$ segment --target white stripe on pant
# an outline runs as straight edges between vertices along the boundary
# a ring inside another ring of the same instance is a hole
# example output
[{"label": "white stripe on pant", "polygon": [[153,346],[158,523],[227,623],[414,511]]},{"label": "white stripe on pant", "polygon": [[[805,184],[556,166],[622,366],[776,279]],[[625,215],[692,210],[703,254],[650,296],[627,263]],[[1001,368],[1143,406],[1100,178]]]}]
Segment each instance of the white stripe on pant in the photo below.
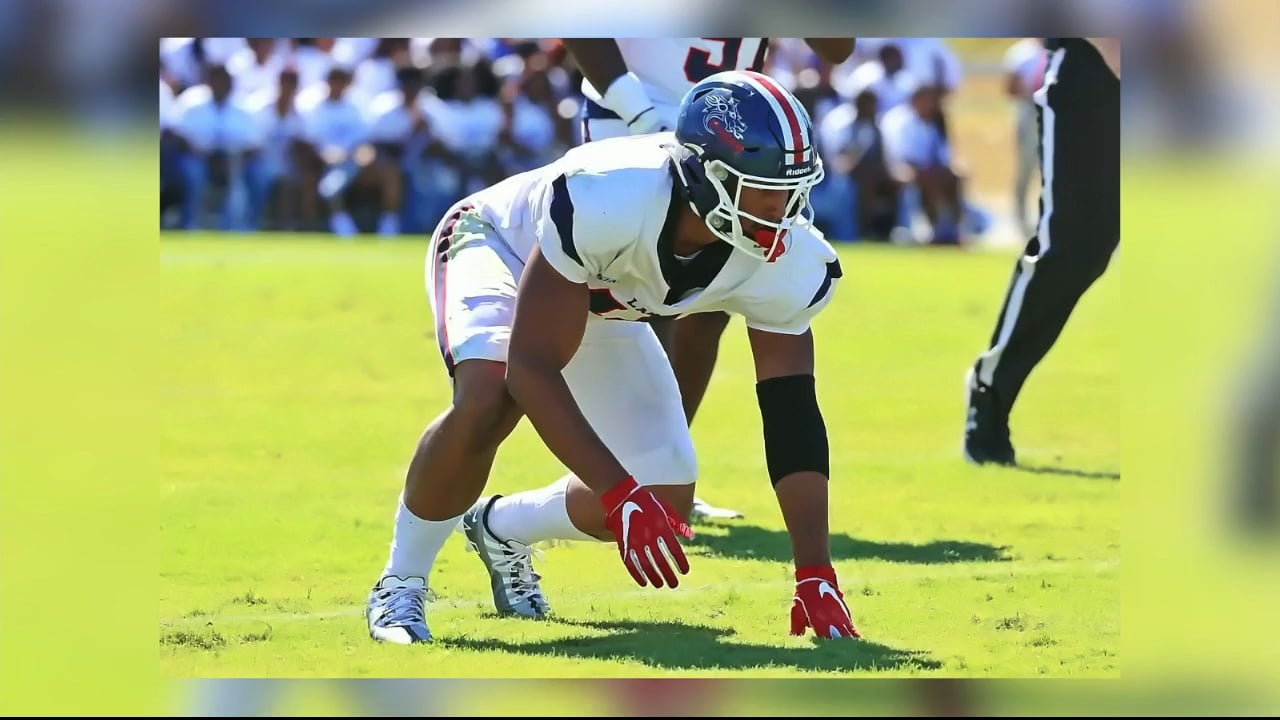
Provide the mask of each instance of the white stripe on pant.
[{"label": "white stripe on pant", "polygon": [[1041,134],[1042,208],[1037,232],[1038,251],[1035,255],[1025,254],[1020,261],[1018,274],[1010,293],[998,339],[994,346],[981,355],[978,362],[978,380],[985,385],[991,385],[1001,355],[1016,325],[1026,291],[1034,275],[1037,259],[1048,251],[1051,245],[1050,222],[1054,207],[1053,197],[1054,167],[1055,162],[1054,147],[1055,118],[1053,109],[1048,102],[1048,90],[1057,83],[1059,69],[1065,57],[1066,49],[1058,49],[1052,53],[1043,86],[1034,94],[1035,101],[1041,108],[1043,124]]}]

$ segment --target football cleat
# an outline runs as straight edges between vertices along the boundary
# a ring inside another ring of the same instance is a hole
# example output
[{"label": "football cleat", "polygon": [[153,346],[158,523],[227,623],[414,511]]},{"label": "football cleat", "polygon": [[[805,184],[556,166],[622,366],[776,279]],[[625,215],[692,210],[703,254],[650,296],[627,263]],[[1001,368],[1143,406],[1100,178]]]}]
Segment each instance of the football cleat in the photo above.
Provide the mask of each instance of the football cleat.
[{"label": "football cleat", "polygon": [[433,638],[425,621],[426,583],[423,577],[402,578],[394,575],[382,578],[369,596],[366,614],[370,636],[377,641],[404,645],[431,642]]},{"label": "football cleat", "polygon": [[992,388],[981,383],[971,368],[966,379],[967,393],[967,416],[964,437],[964,454],[967,461],[980,466],[987,463],[1012,466],[1016,463],[1016,456],[1011,441],[1008,412],[1001,406]]},{"label": "football cleat", "polygon": [[490,577],[495,608],[500,614],[537,618],[547,617],[551,611],[540,585],[541,576],[533,569],[534,550],[530,545],[514,540],[502,540],[490,531],[487,524],[487,517],[495,501],[502,496],[496,495],[490,498],[482,498],[463,516],[462,525],[472,549],[479,555]]}]

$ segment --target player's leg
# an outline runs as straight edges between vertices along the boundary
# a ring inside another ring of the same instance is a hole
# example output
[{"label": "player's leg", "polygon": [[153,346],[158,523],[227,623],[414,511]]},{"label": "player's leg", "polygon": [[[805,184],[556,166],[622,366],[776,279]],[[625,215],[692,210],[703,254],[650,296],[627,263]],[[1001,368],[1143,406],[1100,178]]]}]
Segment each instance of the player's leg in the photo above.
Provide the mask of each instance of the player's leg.
[{"label": "player's leg", "polygon": [[[679,388],[687,423],[691,425],[705,395],[718,358],[718,351],[722,336],[730,318],[726,312],[710,312],[690,315],[682,318],[655,323],[654,328],[666,351]],[[742,518],[743,514],[736,510],[714,506],[700,498],[695,498],[691,516],[696,519],[719,518]]]},{"label": "player's leg", "polygon": [[979,356],[968,377],[969,398],[964,451],[971,462],[1015,463],[1015,456],[1008,430],[1008,418],[1025,380],[1056,341],[1081,296],[1104,271],[1119,241],[1119,83],[1102,62],[1073,49],[1055,51],[1038,101],[1041,105],[1042,199],[1037,233],[1018,262],[987,350]]},{"label": "player's leg", "polygon": [[[691,508],[696,477],[696,457],[680,403],[678,388],[657,338],[644,324],[591,319],[582,345],[563,373],[584,415],[602,440],[641,484],[648,486],[687,518]],[[463,520],[466,531],[489,571],[497,609],[502,612],[539,617],[550,612],[540,586],[540,576],[533,570],[530,545],[546,540],[611,540],[600,500],[577,478],[569,475],[542,489],[481,499]]]},{"label": "player's leg", "polygon": [[442,353],[453,378],[453,402],[423,433],[410,463],[396,515],[395,533],[386,566],[369,602],[369,627],[374,639],[402,643],[429,641],[423,609],[431,569],[438,554],[466,511],[483,492],[498,447],[516,425],[522,414],[507,392],[505,382],[506,348],[515,301],[517,261],[476,215],[454,211],[440,224],[428,262],[428,284]]}]

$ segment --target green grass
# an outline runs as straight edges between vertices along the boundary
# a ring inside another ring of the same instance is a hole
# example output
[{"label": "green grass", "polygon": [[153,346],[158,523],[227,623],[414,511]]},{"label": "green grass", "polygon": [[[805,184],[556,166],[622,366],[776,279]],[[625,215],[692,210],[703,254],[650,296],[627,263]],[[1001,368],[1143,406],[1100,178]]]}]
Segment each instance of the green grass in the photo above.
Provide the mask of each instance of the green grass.
[{"label": "green grass", "polygon": [[[1118,295],[1109,275],[1085,297],[1056,348],[1030,379],[1012,421],[1022,462],[1037,470],[971,468],[960,459],[964,371],[989,336],[1011,268],[1011,254],[861,246],[842,248],[845,279],[839,297],[817,323],[820,397],[831,434],[833,551],[844,589],[867,641],[834,644],[787,636],[791,588],[788,541],[765,472],[749,357],[740,321],[731,325],[695,434],[702,470],[699,495],[746,512],[746,520],[701,526],[689,547],[693,569],[678,591],[641,589],[630,581],[611,546],[574,543],[551,546],[538,563],[559,619],[538,623],[494,617],[485,574],[459,535],[444,550],[431,580],[438,599],[428,608],[436,645],[404,648],[377,645],[368,638],[361,612],[368,589],[385,561],[397,495],[419,431],[447,404],[448,388],[422,283],[424,244],[297,238],[168,236],[161,242],[162,329],[162,569],[158,640],[164,674],[176,677],[556,677],[849,674],[1002,677],[1119,675],[1120,408]],[[563,471],[524,422],[500,454],[489,490],[507,492],[546,484]]]}]

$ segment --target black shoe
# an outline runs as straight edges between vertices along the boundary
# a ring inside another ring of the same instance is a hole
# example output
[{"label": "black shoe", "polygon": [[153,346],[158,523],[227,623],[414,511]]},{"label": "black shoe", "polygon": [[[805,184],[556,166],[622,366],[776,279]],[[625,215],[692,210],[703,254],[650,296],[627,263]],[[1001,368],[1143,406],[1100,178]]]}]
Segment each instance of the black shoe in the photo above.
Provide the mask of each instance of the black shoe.
[{"label": "black shoe", "polygon": [[971,368],[967,381],[968,402],[964,441],[964,453],[967,461],[976,465],[993,464],[1012,466],[1016,463],[1015,452],[1011,442],[1007,411],[999,404],[992,388],[979,382]]}]

